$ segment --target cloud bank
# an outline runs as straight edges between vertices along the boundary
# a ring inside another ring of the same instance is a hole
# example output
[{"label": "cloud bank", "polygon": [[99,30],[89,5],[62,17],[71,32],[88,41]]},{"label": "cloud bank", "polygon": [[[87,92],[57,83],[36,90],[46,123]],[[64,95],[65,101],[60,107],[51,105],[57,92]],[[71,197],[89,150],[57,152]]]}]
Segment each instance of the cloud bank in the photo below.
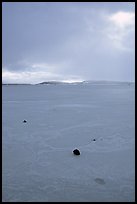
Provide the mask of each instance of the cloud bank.
[{"label": "cloud bank", "polygon": [[22,3],[10,2],[8,3],[3,3],[2,24],[2,45],[3,57],[2,78],[4,83],[36,83],[48,80],[66,80],[70,81],[79,80],[105,80],[128,81],[134,81],[135,59],[135,6],[133,2],[111,2],[97,3],[93,2],[87,3],[70,3],[57,3],[53,2],[43,3]]}]

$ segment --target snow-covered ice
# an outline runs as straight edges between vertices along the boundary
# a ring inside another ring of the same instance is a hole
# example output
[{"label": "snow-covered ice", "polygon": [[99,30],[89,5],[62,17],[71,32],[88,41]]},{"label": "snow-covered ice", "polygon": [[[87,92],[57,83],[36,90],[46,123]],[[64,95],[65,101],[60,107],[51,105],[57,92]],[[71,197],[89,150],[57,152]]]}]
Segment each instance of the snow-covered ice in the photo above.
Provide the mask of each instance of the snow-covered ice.
[{"label": "snow-covered ice", "polygon": [[[81,201],[120,202],[130,202],[135,201],[135,102],[134,85],[123,84],[113,85],[108,84],[101,85],[83,84],[73,85],[15,85],[3,86],[2,95],[2,139],[2,196],[3,202],[16,202],[57,201],[71,201],[77,202]],[[77,147],[81,152],[81,156],[76,156],[71,152]],[[27,123],[22,122],[27,119]]]}]

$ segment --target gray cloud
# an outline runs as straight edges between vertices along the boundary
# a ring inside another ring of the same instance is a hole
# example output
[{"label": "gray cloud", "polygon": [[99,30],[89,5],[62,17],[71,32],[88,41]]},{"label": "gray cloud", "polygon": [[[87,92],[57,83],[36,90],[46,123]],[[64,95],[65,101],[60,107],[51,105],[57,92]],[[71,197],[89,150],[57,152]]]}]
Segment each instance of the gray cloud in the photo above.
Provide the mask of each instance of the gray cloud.
[{"label": "gray cloud", "polygon": [[[88,79],[99,80],[134,80],[134,71],[135,67],[134,62],[135,55],[134,46],[135,36],[134,29],[134,17],[130,21],[125,17],[130,18],[134,13],[134,3],[130,2],[106,3],[108,2],[98,3],[93,2],[89,3],[38,3],[19,3],[13,2],[11,3],[3,3],[2,37],[3,45],[3,80],[15,81],[19,80],[23,81],[25,76],[28,81],[39,81],[48,79],[53,80],[81,79],[84,80]],[[111,17],[118,14],[118,12],[123,12],[125,27],[121,28],[113,21],[109,20]],[[129,26],[126,26],[126,21],[129,21]],[[125,15],[129,13],[129,17]]]}]

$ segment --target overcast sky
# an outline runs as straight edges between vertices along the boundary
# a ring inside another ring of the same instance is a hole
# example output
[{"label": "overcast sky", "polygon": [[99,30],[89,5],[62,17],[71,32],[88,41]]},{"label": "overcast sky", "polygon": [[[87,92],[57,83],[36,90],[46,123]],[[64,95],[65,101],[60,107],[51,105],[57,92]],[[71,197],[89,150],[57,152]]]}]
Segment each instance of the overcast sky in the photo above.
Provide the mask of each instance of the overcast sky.
[{"label": "overcast sky", "polygon": [[49,80],[80,81],[83,80],[104,80],[127,81],[135,81],[135,3],[131,2],[81,2],[64,2],[66,3],[58,2],[32,2],[21,3],[19,2],[6,2],[2,4],[2,67],[3,83],[36,83]]}]

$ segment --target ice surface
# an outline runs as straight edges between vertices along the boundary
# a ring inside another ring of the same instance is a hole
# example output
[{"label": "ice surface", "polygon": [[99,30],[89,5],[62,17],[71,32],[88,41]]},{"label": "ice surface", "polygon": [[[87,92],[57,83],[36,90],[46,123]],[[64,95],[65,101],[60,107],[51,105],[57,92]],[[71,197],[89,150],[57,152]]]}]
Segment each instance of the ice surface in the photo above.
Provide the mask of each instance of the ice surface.
[{"label": "ice surface", "polygon": [[[54,86],[38,85],[32,85],[20,86],[22,85],[3,86],[2,111],[3,138],[2,151],[2,178],[2,192],[3,202],[22,202],[51,201],[72,201],[76,202],[83,201],[97,201],[104,202],[119,201],[128,202],[135,201],[135,121],[134,116],[135,109],[134,86],[122,85],[104,85],[81,84],[77,85],[58,85]],[[78,148],[82,154],[78,157],[74,156],[72,152],[74,148]],[[27,119],[27,123],[22,122]]]}]

